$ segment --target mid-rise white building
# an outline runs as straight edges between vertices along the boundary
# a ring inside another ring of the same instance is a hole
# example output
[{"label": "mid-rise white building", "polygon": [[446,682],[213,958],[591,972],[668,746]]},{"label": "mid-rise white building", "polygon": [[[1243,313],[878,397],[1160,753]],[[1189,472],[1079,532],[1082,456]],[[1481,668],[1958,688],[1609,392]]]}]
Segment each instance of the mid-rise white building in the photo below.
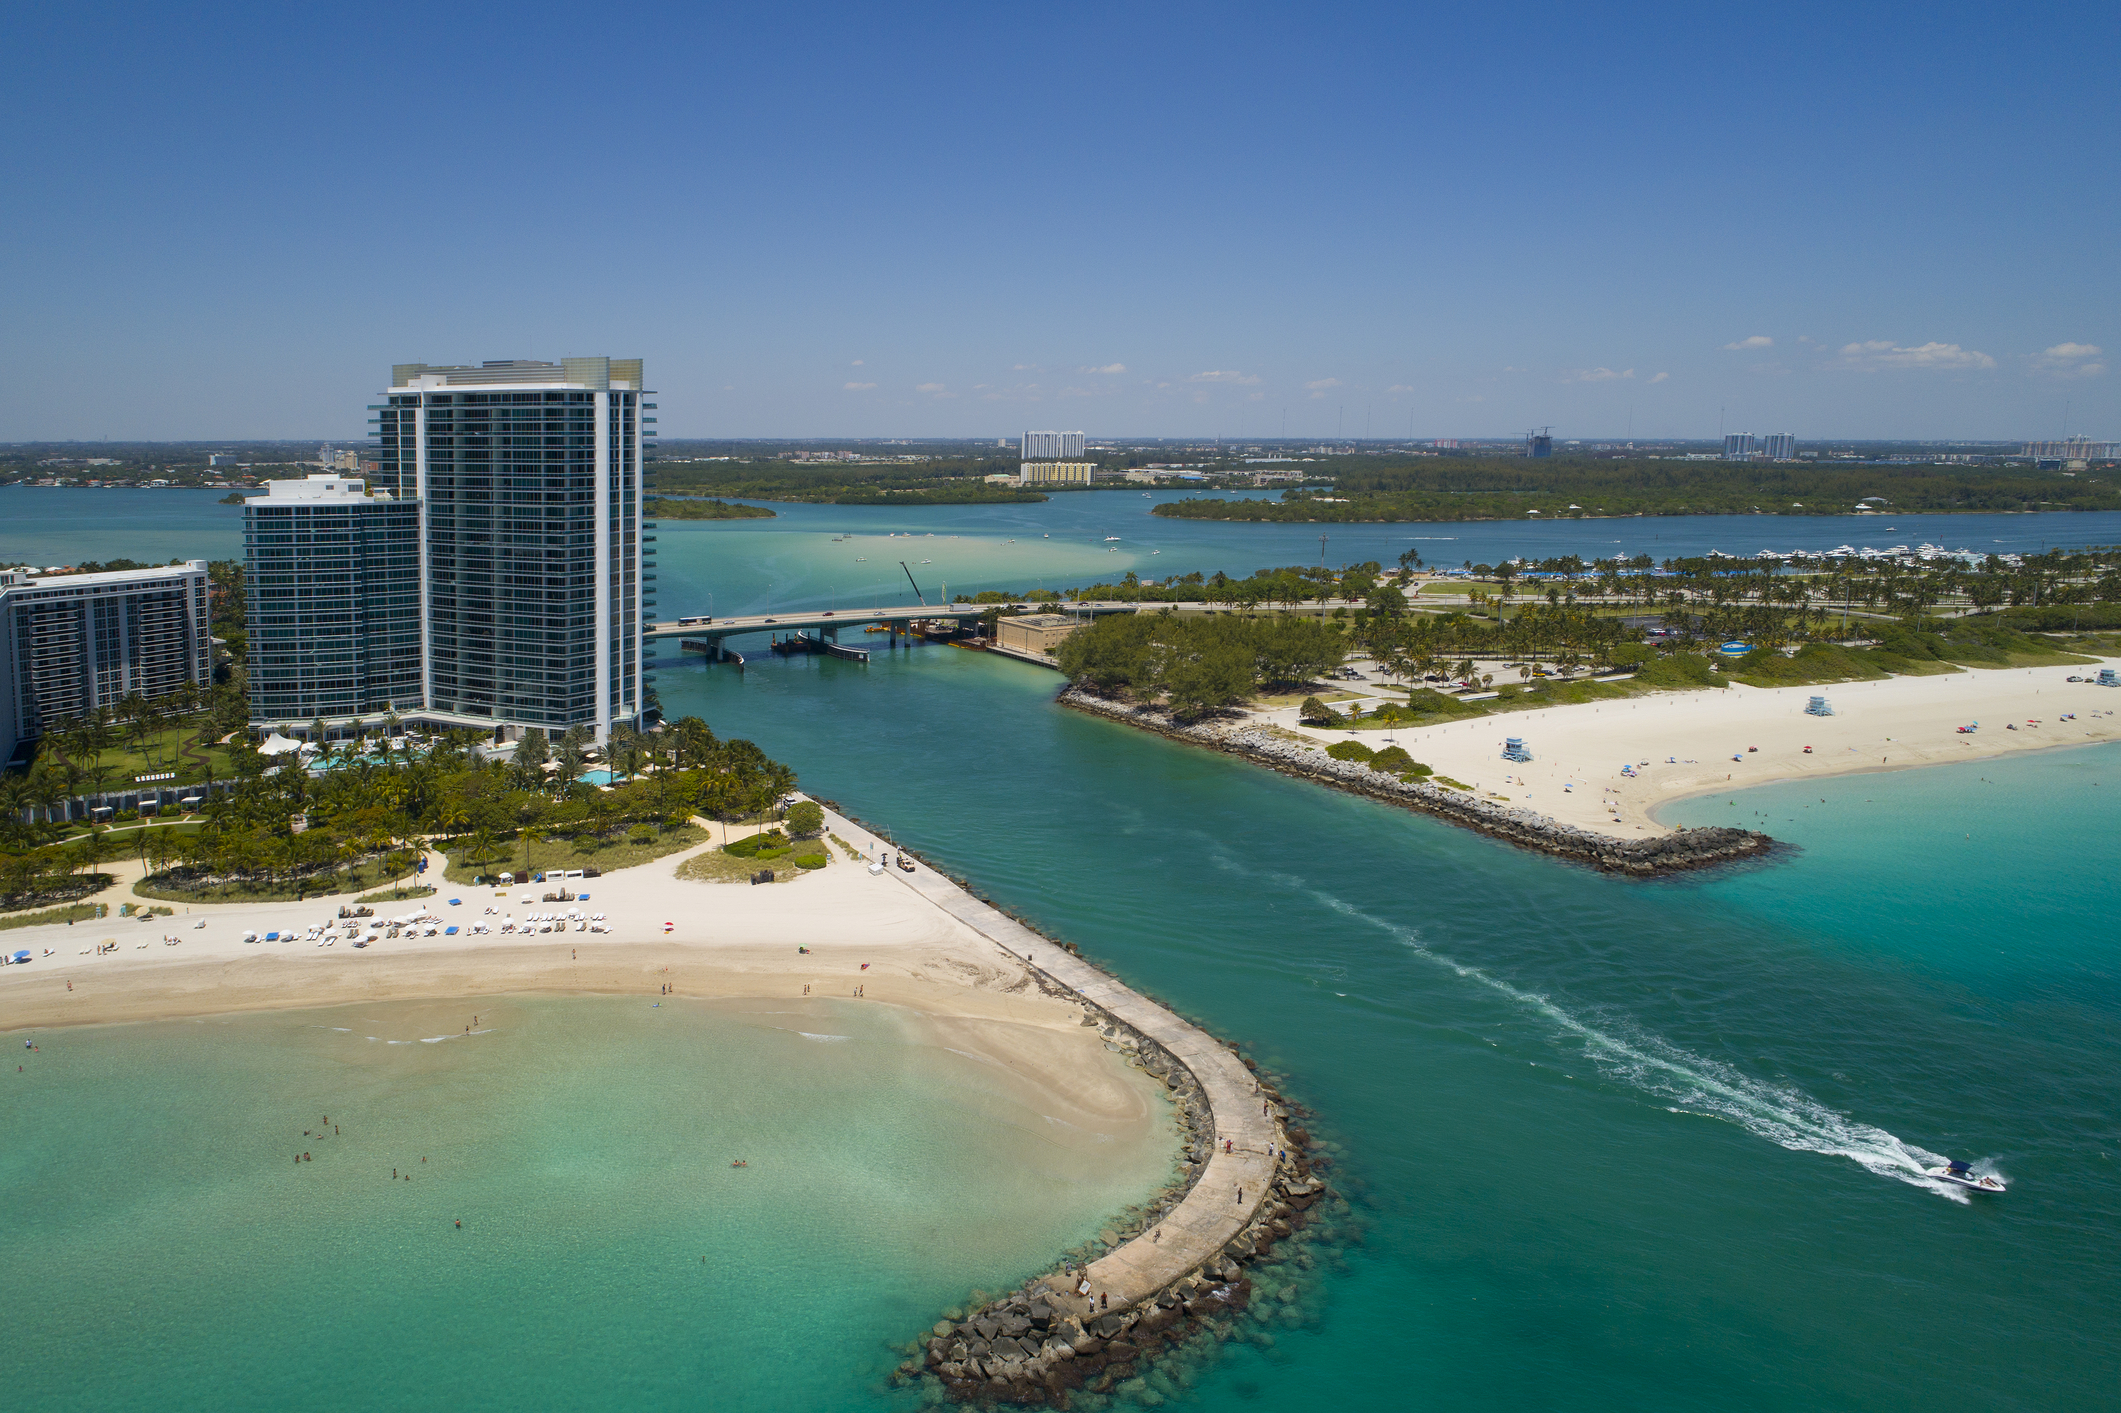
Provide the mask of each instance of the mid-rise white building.
[{"label": "mid-rise white building", "polygon": [[98,573],[37,576],[24,572],[0,572],[0,739],[10,757],[20,741],[36,738],[62,720],[82,717],[134,695],[152,699],[211,681],[210,612],[207,561],[191,560],[179,565]]},{"label": "mid-rise white building", "polygon": [[1021,485],[1089,485],[1093,479],[1094,463],[1083,461],[1042,461],[1021,463],[1017,482]]},{"label": "mid-rise white building", "polygon": [[1759,450],[1766,460],[1777,462],[1796,460],[1794,433],[1776,433],[1760,437]]}]

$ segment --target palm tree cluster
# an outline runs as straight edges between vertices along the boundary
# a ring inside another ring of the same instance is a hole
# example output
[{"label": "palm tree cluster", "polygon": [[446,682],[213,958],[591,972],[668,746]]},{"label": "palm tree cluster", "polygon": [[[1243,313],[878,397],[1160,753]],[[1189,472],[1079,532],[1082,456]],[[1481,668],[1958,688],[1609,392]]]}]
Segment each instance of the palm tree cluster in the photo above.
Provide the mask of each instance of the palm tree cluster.
[{"label": "palm tree cluster", "polygon": [[1104,691],[1160,698],[1181,716],[1193,716],[1246,699],[1264,683],[1301,683],[1337,667],[1346,657],[1347,639],[1335,624],[1316,618],[1181,617],[1168,612],[1145,615],[1113,615],[1069,635],[1059,646],[1061,670],[1075,682]]},{"label": "palm tree cluster", "polygon": [[[362,868],[402,877],[430,842],[459,852],[467,863],[489,860],[515,839],[564,838],[592,848],[624,829],[673,829],[698,813],[721,819],[768,811],[794,787],[796,774],[744,739],[719,740],[703,721],[689,716],[652,733],[616,732],[605,750],[628,778],[604,789],[574,778],[588,750],[587,732],[569,733],[555,750],[541,733],[529,733],[512,760],[487,759],[474,749],[476,733],[457,733],[392,749],[389,740],[324,747],[303,770],[286,766],[249,779],[205,803],[197,831],[143,828],[130,837],[157,888],[199,892],[233,884],[250,889],[328,891],[345,870]],[[10,900],[49,894],[51,880],[89,867],[109,852],[108,836],[94,832],[74,845],[39,848],[18,821],[0,872]]]}]

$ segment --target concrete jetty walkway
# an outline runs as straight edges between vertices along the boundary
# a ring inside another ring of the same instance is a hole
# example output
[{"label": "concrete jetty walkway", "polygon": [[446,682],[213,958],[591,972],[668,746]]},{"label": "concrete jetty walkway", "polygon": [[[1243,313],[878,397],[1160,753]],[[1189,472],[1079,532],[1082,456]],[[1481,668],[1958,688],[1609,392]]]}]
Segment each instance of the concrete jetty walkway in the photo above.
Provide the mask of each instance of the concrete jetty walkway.
[{"label": "concrete jetty walkway", "polygon": [[[1056,1301],[1086,1319],[1095,1301],[1098,1311],[1120,1311],[1150,1299],[1211,1261],[1220,1264],[1224,1247],[1253,1221],[1270,1193],[1276,1175],[1278,1130],[1253,1075],[1229,1048],[1077,956],[1027,928],[923,864],[910,873],[892,867],[891,875],[995,944],[1159,1044],[1196,1078],[1213,1116],[1214,1149],[1200,1177],[1181,1202],[1152,1227],[1088,1266],[1089,1296],[1061,1293]],[[827,812],[832,822],[867,833],[865,827]]]}]

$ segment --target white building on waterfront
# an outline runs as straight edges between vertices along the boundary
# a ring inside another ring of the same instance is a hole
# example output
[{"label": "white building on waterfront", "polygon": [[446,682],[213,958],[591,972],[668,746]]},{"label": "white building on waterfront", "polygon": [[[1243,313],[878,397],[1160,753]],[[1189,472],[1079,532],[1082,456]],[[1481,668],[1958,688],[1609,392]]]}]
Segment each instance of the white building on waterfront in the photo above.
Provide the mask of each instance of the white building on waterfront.
[{"label": "white building on waterfront", "polygon": [[642,360],[599,357],[488,362],[477,366],[395,365],[386,400],[376,405],[375,486],[419,504],[420,687],[418,704],[399,713],[441,725],[478,727],[510,740],[530,726],[557,733],[579,723],[605,740],[613,726],[638,722],[651,700],[643,627],[656,619],[653,535],[641,518],[655,404],[644,399]]},{"label": "white building on waterfront", "polygon": [[20,741],[35,738],[63,719],[81,717],[133,695],[153,699],[179,691],[188,683],[203,686],[211,682],[209,575],[205,559],[172,566],[96,573],[38,576],[18,571],[0,573],[0,738],[9,758]]}]

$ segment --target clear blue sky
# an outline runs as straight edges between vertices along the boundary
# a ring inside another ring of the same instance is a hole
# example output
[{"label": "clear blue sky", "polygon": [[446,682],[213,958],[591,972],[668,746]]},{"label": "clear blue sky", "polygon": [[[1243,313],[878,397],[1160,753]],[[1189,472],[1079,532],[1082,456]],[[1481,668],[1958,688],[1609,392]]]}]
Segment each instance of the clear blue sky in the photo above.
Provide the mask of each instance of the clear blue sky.
[{"label": "clear blue sky", "polygon": [[8,64],[0,438],[356,437],[392,362],[604,354],[646,357],[666,436],[1010,435],[1030,425],[1111,435],[1502,436],[1541,422],[1563,437],[1713,436],[1719,427],[1810,436],[2028,437],[2121,434],[2117,5],[742,5],[106,6],[17,2],[0,21]]}]

